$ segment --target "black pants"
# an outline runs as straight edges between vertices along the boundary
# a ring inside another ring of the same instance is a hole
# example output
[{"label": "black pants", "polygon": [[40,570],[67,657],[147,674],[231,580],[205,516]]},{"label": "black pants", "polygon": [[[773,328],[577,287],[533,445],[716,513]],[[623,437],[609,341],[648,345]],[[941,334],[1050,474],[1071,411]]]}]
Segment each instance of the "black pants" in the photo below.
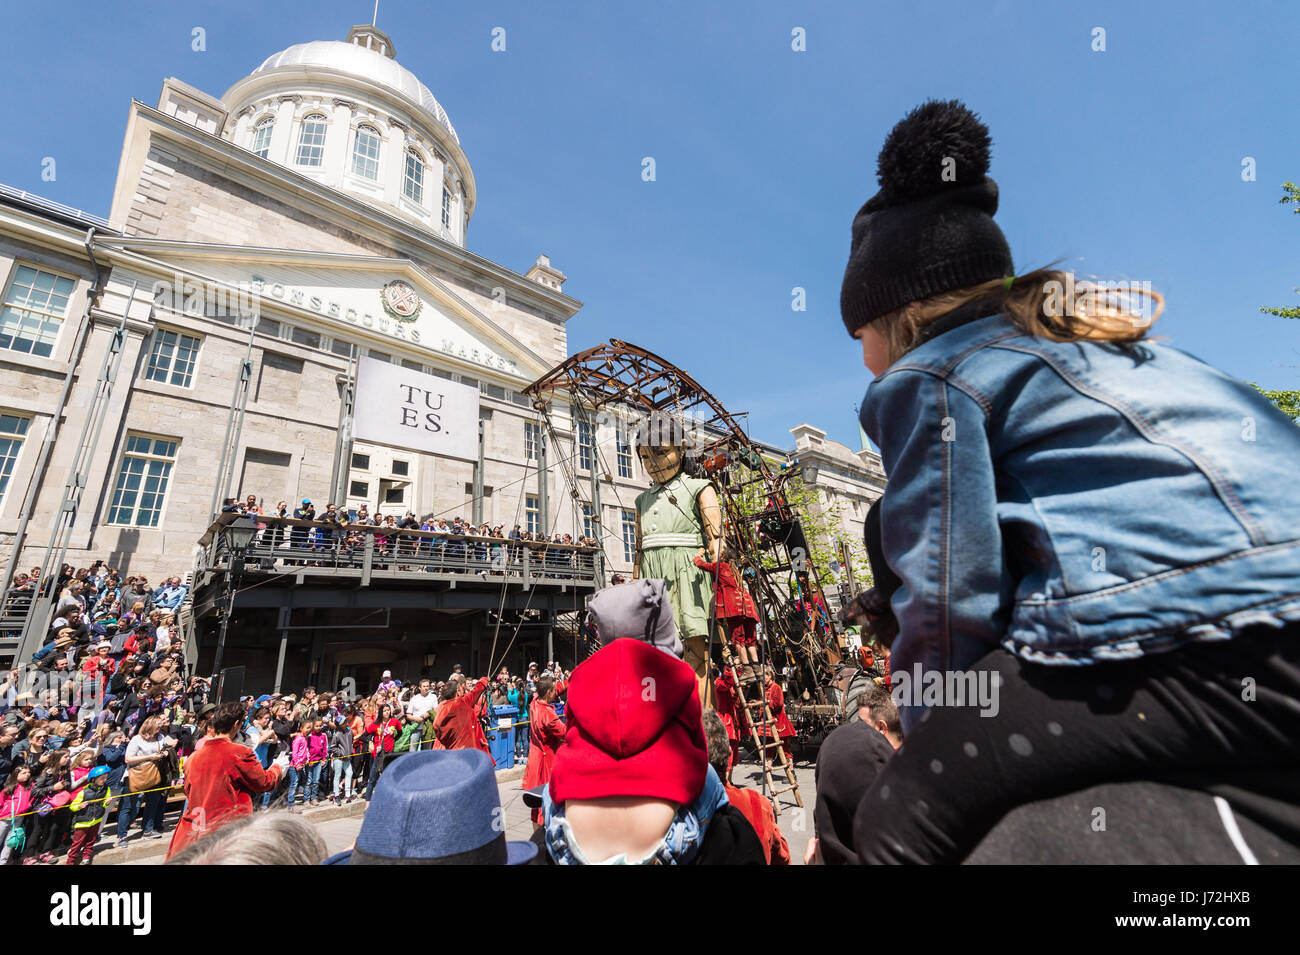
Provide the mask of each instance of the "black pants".
[{"label": "black pants", "polygon": [[63,808],[54,811],[45,816],[34,814],[26,818],[32,821],[27,840],[24,856],[31,856],[56,851],[63,837],[70,831],[72,819],[70,809]]},{"label": "black pants", "polygon": [[1213,792],[1217,787],[1273,795],[1290,786],[1300,762],[1300,623],[1281,629],[1258,626],[1227,642],[1201,643],[1135,660],[1078,667],[1055,667],[1027,662],[1001,649],[990,653],[971,669],[1000,675],[997,716],[985,717],[973,706],[930,708],[865,794],[854,817],[854,842],[860,863],[959,863],[1008,810],[1022,804],[1107,782],[1150,779]]}]

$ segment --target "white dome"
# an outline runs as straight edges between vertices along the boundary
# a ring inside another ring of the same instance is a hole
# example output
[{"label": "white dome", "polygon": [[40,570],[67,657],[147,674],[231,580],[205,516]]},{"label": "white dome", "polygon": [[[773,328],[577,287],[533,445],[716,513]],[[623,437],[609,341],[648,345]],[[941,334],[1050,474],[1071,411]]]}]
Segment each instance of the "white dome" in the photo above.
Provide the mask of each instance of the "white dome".
[{"label": "white dome", "polygon": [[410,71],[391,58],[377,51],[352,43],[340,41],[313,41],[294,45],[266,59],[251,75],[255,75],[285,67],[317,67],[355,76],[391,89],[436,119],[459,145],[459,139],[445,111],[428,88]]}]

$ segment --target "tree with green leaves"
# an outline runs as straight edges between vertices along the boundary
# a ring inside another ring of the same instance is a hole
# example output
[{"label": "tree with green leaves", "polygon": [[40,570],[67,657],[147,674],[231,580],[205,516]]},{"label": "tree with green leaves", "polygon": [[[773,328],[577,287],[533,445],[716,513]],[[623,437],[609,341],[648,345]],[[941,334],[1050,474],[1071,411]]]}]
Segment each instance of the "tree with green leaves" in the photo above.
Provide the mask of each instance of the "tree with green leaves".
[{"label": "tree with green leaves", "polygon": [[[1283,184],[1283,195],[1279,202],[1284,205],[1289,204],[1296,207],[1291,211],[1300,215],[1300,187],[1294,182],[1288,181]],[[1300,318],[1300,306],[1282,307],[1260,307],[1261,312],[1279,317],[1293,319]],[[1296,293],[1300,293],[1300,288],[1295,288]]]},{"label": "tree with green leaves", "polygon": [[1300,423],[1300,391],[1294,390],[1267,390],[1252,382],[1251,386],[1259,392],[1277,407],[1294,422]]}]

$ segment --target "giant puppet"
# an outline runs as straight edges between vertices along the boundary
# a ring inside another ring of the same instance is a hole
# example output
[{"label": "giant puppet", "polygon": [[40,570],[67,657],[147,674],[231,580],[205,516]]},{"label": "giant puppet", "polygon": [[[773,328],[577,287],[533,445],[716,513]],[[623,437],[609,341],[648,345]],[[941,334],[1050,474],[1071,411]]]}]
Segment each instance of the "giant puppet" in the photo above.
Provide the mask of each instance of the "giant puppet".
[{"label": "giant puppet", "polygon": [[714,619],[711,577],[693,562],[698,556],[712,563],[719,560],[722,543],[722,510],[713,481],[685,474],[686,441],[673,439],[662,443],[639,442],[637,451],[652,486],[637,496],[633,578],[663,578],[685,653],[684,659],[696,672],[702,700],[708,699],[707,671],[709,634]]}]

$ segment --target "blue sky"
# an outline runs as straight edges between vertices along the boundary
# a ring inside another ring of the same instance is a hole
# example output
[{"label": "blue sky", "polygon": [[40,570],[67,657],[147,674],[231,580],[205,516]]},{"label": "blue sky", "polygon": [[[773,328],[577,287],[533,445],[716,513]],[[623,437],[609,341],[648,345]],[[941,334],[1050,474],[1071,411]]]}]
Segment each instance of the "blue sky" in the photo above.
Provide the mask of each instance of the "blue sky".
[{"label": "blue sky", "polygon": [[[853,213],[875,190],[875,155],[892,124],[925,98],[962,98],[990,125],[1002,202],[998,216],[1020,271],[1058,260],[1082,274],[1149,281],[1168,298],[1157,330],[1168,342],[1267,387],[1300,387],[1300,325],[1260,314],[1258,305],[1300,303],[1300,218],[1278,204],[1283,180],[1300,180],[1300,127],[1294,122],[1300,4],[964,2],[814,3],[722,2],[450,4],[381,0],[378,24],[394,38],[399,61],[419,75],[447,109],[476,173],[479,200],[467,243],[472,250],[521,272],[543,251],[570,277],[565,290],[587,304],[568,327],[571,352],[615,336],[641,345],[686,368],[734,412],[748,411],[753,436],[789,447],[789,428],[806,420],[856,448],[856,408],[870,379],[838,316],[838,297]],[[370,20],[372,2],[240,3],[66,3],[25,5],[22,26],[0,36],[6,71],[0,180],[103,216],[108,213],[130,98],[155,104],[163,77],[173,75],[218,96],[270,54],[299,41],[344,38],[350,24]],[[791,311],[791,289],[806,288],[807,312]],[[506,28],[506,53],[491,51],[492,28]],[[57,181],[41,181],[41,161],[56,158]],[[793,28],[806,30],[807,52],[791,51]],[[657,181],[642,181],[642,158],[655,158]],[[192,28],[206,30],[206,52],[191,50]],[[1106,52],[1091,50],[1093,28],[1106,29]],[[1242,182],[1243,158],[1255,159],[1256,182]]]}]

